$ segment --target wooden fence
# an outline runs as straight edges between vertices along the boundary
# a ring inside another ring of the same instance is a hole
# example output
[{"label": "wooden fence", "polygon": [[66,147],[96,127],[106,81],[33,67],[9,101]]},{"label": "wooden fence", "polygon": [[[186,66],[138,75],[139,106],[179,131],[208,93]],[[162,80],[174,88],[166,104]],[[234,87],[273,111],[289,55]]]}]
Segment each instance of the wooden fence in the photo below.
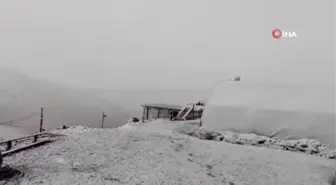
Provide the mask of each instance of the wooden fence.
[{"label": "wooden fence", "polygon": [[6,156],[11,154],[34,147],[36,147],[53,141],[55,137],[59,136],[63,136],[62,135],[54,134],[47,132],[42,132],[38,133],[22,137],[3,141],[0,141],[0,148],[2,156]]}]

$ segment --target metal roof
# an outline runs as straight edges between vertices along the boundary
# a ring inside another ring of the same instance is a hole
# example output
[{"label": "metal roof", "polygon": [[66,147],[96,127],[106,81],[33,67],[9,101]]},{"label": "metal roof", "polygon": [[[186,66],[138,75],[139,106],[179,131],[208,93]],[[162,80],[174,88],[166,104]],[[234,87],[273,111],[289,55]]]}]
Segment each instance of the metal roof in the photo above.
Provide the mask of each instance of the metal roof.
[{"label": "metal roof", "polygon": [[153,104],[145,104],[141,106],[146,107],[144,106],[149,107],[160,108],[173,109],[182,109],[183,107],[182,105],[170,104],[161,104],[155,103]]}]

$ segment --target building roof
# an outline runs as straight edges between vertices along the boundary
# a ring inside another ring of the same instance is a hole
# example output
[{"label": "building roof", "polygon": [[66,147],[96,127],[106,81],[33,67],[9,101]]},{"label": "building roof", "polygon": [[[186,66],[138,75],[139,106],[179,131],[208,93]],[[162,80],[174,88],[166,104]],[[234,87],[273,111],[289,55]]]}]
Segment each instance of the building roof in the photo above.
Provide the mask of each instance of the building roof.
[{"label": "building roof", "polygon": [[182,109],[183,107],[182,105],[170,104],[161,104],[155,103],[157,104],[145,104],[141,106],[146,107],[151,107],[158,108],[173,109]]}]

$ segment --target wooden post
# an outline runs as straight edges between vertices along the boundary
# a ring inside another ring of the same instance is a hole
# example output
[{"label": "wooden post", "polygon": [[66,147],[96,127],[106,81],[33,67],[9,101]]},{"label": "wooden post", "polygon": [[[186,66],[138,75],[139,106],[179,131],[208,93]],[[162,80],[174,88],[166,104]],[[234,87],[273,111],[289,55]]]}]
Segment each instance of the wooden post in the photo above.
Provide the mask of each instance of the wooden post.
[{"label": "wooden post", "polygon": [[38,136],[39,135],[35,135],[33,139],[33,143],[37,142]]},{"label": "wooden post", "polygon": [[[336,182],[335,183],[336,179],[335,181],[336,177],[336,170],[335,168],[335,173],[333,178],[332,185],[334,185]],[[335,167],[336,165],[336,158],[334,159],[335,161]]]},{"label": "wooden post", "polygon": [[2,167],[3,159],[1,151],[0,152],[0,169]]},{"label": "wooden post", "polygon": [[104,122],[106,116],[107,118],[107,115],[105,115],[104,111],[102,114],[101,127],[102,128],[104,128]]},{"label": "wooden post", "polygon": [[44,108],[42,106],[40,116],[40,132],[44,131],[43,130],[43,126],[44,114],[43,116],[44,112]]},{"label": "wooden post", "polygon": [[6,151],[10,150],[12,147],[12,141],[11,140],[7,142],[7,144]]},{"label": "wooden post", "polygon": [[146,106],[145,104],[143,107],[143,111],[142,122],[144,122],[145,118]]},{"label": "wooden post", "polygon": [[158,110],[157,119],[161,118],[160,117],[160,113],[161,109],[160,108],[156,109]]}]

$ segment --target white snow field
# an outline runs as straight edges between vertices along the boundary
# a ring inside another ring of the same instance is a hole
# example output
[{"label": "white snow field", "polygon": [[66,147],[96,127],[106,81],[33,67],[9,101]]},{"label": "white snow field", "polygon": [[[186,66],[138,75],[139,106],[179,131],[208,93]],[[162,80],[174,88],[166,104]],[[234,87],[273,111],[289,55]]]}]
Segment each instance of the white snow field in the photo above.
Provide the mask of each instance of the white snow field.
[{"label": "white snow field", "polygon": [[335,90],[335,83],[326,84],[288,83],[273,83],[240,81],[242,82],[229,81],[220,83],[214,88],[214,93],[207,103],[203,116],[203,124],[208,128],[219,130],[229,130],[244,133],[255,133],[259,135],[271,136],[280,139],[297,139],[304,138],[315,139],[335,147]]},{"label": "white snow field", "polygon": [[328,185],[328,179],[336,167],[335,160],[287,151],[251,146],[238,145],[225,142],[202,140],[198,138],[183,134],[197,128],[197,124],[191,124],[158,120],[150,123],[129,124],[115,129],[97,129],[82,127],[76,127],[65,130],[54,131],[66,135],[52,143],[35,149],[25,151],[5,158],[5,163],[25,171],[25,176],[18,180],[7,182],[7,184],[36,185],[144,185],[285,185]]}]

